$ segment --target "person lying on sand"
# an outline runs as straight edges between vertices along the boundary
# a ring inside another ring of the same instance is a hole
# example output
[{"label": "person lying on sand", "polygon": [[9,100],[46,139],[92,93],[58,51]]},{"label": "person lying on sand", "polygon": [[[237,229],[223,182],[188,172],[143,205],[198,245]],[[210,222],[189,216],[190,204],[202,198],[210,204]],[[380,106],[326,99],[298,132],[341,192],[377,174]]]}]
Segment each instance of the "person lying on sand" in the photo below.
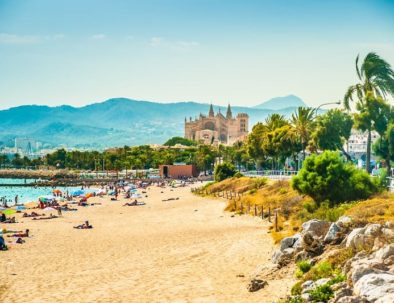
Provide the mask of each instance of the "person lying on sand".
[{"label": "person lying on sand", "polygon": [[84,221],[86,222],[82,224],[77,226],[74,226],[75,229],[90,229],[94,227],[88,223],[90,222],[88,221]]},{"label": "person lying on sand", "polygon": [[128,203],[126,203],[122,206],[136,206],[145,205],[145,203],[143,202],[139,202],[136,200],[132,201],[134,202]]},{"label": "person lying on sand", "polygon": [[23,217],[34,217],[43,216],[43,214],[39,214],[33,211],[33,212],[30,213],[32,214],[24,213],[23,212]]},{"label": "person lying on sand", "polygon": [[14,218],[16,217],[14,217],[6,219],[3,223],[17,223],[16,219]]},{"label": "person lying on sand", "polygon": [[41,220],[52,219],[57,218],[59,217],[52,214],[49,215],[51,216],[45,217],[38,217],[40,218],[35,217],[31,220]]},{"label": "person lying on sand", "polygon": [[62,211],[76,211],[79,209],[75,208],[71,208],[67,205],[66,205],[62,207]]},{"label": "person lying on sand", "polygon": [[29,237],[29,229],[26,229],[24,233],[17,233],[10,235],[7,236],[9,237],[16,237],[20,238],[25,237]]}]

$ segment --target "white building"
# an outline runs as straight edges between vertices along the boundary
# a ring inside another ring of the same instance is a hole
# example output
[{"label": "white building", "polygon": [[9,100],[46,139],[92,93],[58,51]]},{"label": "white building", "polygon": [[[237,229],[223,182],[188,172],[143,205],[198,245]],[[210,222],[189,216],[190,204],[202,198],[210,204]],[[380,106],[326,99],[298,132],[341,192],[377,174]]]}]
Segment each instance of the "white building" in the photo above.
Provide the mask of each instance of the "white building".
[{"label": "white building", "polygon": [[[351,134],[348,141],[345,144],[344,148],[348,154],[357,159],[359,159],[363,157],[365,160],[365,158],[367,147],[368,132],[363,132],[358,130],[352,129]],[[374,144],[379,137],[378,133],[374,131],[371,134],[372,144]]]}]

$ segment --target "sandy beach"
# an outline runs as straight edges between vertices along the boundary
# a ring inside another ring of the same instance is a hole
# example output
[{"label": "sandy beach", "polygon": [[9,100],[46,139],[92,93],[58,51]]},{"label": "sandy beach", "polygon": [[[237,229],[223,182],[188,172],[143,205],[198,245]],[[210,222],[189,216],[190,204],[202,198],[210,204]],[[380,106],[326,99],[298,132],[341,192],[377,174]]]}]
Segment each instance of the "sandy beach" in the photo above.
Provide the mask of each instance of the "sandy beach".
[{"label": "sandy beach", "polygon": [[[143,198],[145,206],[121,207],[125,199],[115,202],[108,197],[95,197],[88,201],[103,204],[89,207],[79,207],[77,212],[63,212],[63,217],[50,220],[34,221],[29,218],[19,218],[19,224],[3,224],[6,229],[31,230],[31,237],[22,245],[12,244],[10,251],[0,252],[1,267],[0,278],[0,301],[5,302],[247,302],[272,302],[284,295],[291,285],[291,278],[270,281],[267,287],[255,293],[249,293],[246,288],[250,277],[257,267],[268,263],[274,247],[271,237],[267,234],[268,224],[249,216],[234,216],[230,213],[224,212],[225,202],[198,197],[191,194],[190,187],[172,189],[152,187],[147,190],[148,198]],[[95,227],[90,230],[77,230],[72,227],[87,220]],[[176,197],[180,199],[166,202],[161,200]]]}]

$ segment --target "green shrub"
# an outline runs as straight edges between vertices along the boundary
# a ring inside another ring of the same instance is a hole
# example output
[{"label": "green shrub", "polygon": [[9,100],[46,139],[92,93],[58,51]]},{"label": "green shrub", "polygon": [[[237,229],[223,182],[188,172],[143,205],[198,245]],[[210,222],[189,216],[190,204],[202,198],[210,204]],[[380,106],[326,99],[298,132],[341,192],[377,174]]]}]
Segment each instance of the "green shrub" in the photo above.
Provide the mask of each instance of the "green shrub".
[{"label": "green shrub", "polygon": [[218,164],[215,168],[214,177],[217,182],[225,180],[225,179],[233,177],[237,172],[237,171],[234,166],[230,163],[221,163],[223,164]]},{"label": "green shrub", "polygon": [[302,291],[302,286],[301,288],[302,282],[300,281],[296,283],[292,286],[291,291],[291,295],[295,296],[297,295],[301,295]]},{"label": "green shrub", "polygon": [[312,264],[308,261],[306,260],[304,260],[297,263],[298,268],[302,273],[306,273],[307,272],[312,268]]},{"label": "green shrub", "polygon": [[327,302],[332,298],[334,294],[332,289],[331,288],[328,284],[324,284],[320,286],[319,286],[313,290],[309,293],[313,302]]},{"label": "green shrub", "polygon": [[314,199],[318,205],[327,200],[331,206],[347,201],[353,201],[367,198],[378,191],[378,187],[377,182],[372,180],[369,175],[365,172],[356,168],[353,164],[344,162],[338,152],[326,151],[319,155],[312,155],[306,158],[298,175],[293,177],[292,182],[292,187],[300,193],[308,195]]},{"label": "green shrub", "polygon": [[242,173],[238,172],[237,171],[234,175],[235,178],[240,178],[244,176]]},{"label": "green shrub", "polygon": [[305,275],[303,279],[304,281],[308,280],[312,280],[315,281],[322,278],[329,278],[333,276],[333,275],[337,273],[336,271],[330,262],[326,261],[322,261],[312,267]]}]

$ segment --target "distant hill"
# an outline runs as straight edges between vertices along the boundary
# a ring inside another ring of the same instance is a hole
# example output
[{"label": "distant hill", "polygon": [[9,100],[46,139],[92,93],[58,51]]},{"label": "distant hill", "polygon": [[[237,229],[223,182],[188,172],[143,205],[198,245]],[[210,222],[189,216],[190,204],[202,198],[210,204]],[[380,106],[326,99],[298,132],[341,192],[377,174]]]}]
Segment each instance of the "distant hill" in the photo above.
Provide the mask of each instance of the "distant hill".
[{"label": "distant hill", "polygon": [[[162,103],[134,100],[123,98],[114,98],[106,101],[81,107],[63,106],[54,107],[34,105],[21,106],[0,111],[0,141],[11,142],[14,137],[28,137],[45,143],[49,147],[54,147],[62,145],[73,147],[102,148],[117,146],[156,143],[162,143],[174,136],[184,136],[184,118],[197,117],[200,113],[207,114],[209,109],[209,104],[193,102]],[[232,106],[233,113],[246,112],[250,117],[249,129],[257,122],[264,120],[269,114],[276,112],[289,117],[296,107],[288,107],[277,110]],[[220,108],[222,113],[226,113],[226,107],[213,106],[216,114]]]},{"label": "distant hill", "polygon": [[253,107],[259,109],[274,110],[279,110],[287,108],[302,107],[307,107],[306,103],[300,98],[294,95],[288,95],[288,96],[272,98],[258,105],[257,105]]}]

